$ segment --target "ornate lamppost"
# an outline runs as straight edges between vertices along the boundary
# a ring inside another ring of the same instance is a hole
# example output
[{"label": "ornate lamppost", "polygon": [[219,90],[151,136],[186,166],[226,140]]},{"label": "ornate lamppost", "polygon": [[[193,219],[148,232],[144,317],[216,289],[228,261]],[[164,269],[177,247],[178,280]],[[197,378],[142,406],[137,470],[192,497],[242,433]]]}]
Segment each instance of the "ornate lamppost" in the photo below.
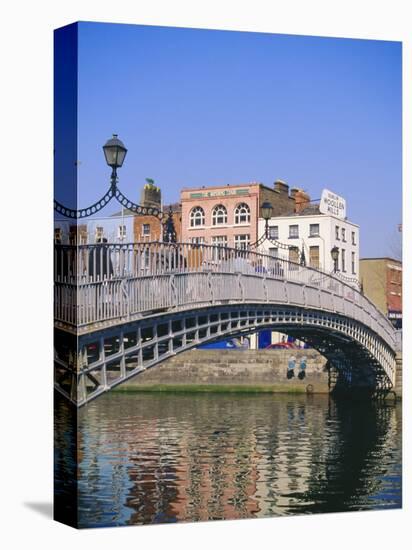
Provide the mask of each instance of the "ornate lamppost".
[{"label": "ornate lamppost", "polygon": [[261,213],[262,217],[265,221],[265,232],[264,234],[267,239],[269,235],[269,221],[272,217],[273,209],[272,204],[268,201],[266,201],[262,203],[261,208]]},{"label": "ornate lamppost", "polygon": [[340,252],[339,248],[335,245],[331,250],[331,255],[333,262],[333,268],[332,273],[340,279],[346,284],[350,284],[351,286],[355,285],[358,291],[363,294],[363,286],[361,282],[355,277],[350,278],[345,276],[339,269],[339,256]]},{"label": "ornate lamppost", "polygon": [[104,153],[107,164],[112,168],[111,181],[111,188],[114,195],[116,190],[117,178],[117,168],[122,167],[127,151],[124,145],[118,138],[118,134],[113,134],[112,138],[107,141],[103,148]]},{"label": "ornate lamppost", "polygon": [[333,273],[337,273],[339,271],[338,267],[339,249],[337,246],[334,246],[331,250],[331,256],[334,264]]},{"label": "ornate lamppost", "polygon": [[288,251],[292,249],[297,250],[299,262],[302,266],[306,265],[306,261],[305,257],[304,250],[300,251],[297,246],[292,246],[284,244],[273,238],[272,238],[270,234],[269,221],[272,217],[273,213],[273,208],[272,204],[268,201],[264,201],[262,204],[260,209],[262,218],[265,220],[265,227],[263,235],[254,242],[249,245],[249,249],[254,249],[258,248],[261,244],[267,240],[275,246]]},{"label": "ornate lamppost", "polygon": [[[67,218],[74,219],[86,218],[95,214],[103,208],[114,198],[123,206],[135,214],[140,215],[145,215],[157,217],[162,222],[166,215],[158,208],[141,206],[128,199],[120,190],[118,186],[117,169],[122,167],[127,153],[127,149],[116,133],[103,145],[103,150],[107,164],[112,168],[109,190],[100,199],[93,204],[85,208],[78,209],[74,209],[64,206],[55,199],[54,206],[55,211]],[[176,242],[176,233],[174,229],[172,212],[169,212],[163,226],[163,235],[167,235],[168,242]]]}]

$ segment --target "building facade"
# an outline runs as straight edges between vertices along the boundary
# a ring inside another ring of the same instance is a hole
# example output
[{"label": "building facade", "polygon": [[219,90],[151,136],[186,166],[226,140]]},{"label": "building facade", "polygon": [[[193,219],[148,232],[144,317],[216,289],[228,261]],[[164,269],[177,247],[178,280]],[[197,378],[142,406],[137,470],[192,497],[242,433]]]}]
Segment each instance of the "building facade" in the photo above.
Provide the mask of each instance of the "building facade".
[{"label": "building facade", "polygon": [[304,203],[308,202],[309,198],[306,194],[299,193],[289,194],[289,186],[278,179],[272,188],[257,182],[253,182],[246,184],[218,186],[184,189],[181,192],[182,218],[182,242],[211,244],[239,248],[246,248],[258,239],[258,221],[262,204],[266,201],[270,202],[276,215],[291,214]]},{"label": "building facade", "polygon": [[[260,251],[271,255],[297,262],[299,261],[301,252],[304,251],[306,265],[328,272],[332,272],[336,269],[339,275],[350,283],[352,279],[359,280],[359,226],[345,219],[338,218],[330,215],[321,214],[317,205],[312,205],[301,212],[286,216],[274,216],[269,221],[269,236],[273,241],[277,241],[290,249],[279,246],[266,239],[260,246]],[[265,231],[265,220],[259,219],[259,234],[263,235]],[[331,252],[335,246],[338,250],[338,258],[335,264]]]},{"label": "building facade", "polygon": [[[133,228],[134,242],[159,242],[163,240],[163,223],[166,219],[165,217],[162,221],[155,216],[143,215],[134,216]],[[162,209],[166,217],[171,209],[172,213],[172,217],[176,235],[176,241],[181,241],[182,222],[181,206],[178,202],[170,205],[164,205]]]},{"label": "building facade", "polygon": [[93,244],[106,241],[112,243],[127,243],[133,241],[133,231],[134,215],[126,209],[111,216],[85,219],[83,223],[76,224],[66,219],[56,219],[54,223],[54,240],[56,244],[70,244],[74,245],[85,244]]},{"label": "building facade", "polygon": [[[167,215],[171,211],[177,241],[181,241],[182,224],[181,222],[182,218],[181,205],[178,203],[167,205],[162,205],[161,193],[161,189],[155,185],[153,181],[149,180],[145,185],[141,194],[140,205],[144,207],[155,207],[162,211]],[[163,224],[157,217],[148,215],[140,215],[134,217],[133,232],[135,242],[151,242],[155,241],[159,242],[163,240]],[[162,221],[165,222],[165,217]]]},{"label": "building facade", "polygon": [[402,328],[402,262],[392,258],[385,257],[383,258],[364,258],[360,260],[360,269],[361,281],[364,293],[392,322],[396,328]]}]

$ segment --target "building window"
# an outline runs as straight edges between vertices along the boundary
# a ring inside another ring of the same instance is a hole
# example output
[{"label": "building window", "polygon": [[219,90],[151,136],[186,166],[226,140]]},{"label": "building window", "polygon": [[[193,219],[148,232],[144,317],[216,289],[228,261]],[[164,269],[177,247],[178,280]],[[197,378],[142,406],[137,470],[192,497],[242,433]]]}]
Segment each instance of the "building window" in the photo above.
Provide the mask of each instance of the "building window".
[{"label": "building window", "polygon": [[339,233],[339,226],[335,226],[335,238],[336,240],[340,240]]},{"label": "building window", "polygon": [[227,222],[227,212],[226,208],[222,205],[218,205],[216,206],[215,206],[212,212],[212,223],[213,225],[217,225],[226,224]]},{"label": "building window", "polygon": [[212,237],[212,245],[226,247],[227,245],[227,236],[216,236]]},{"label": "building window", "polygon": [[289,228],[289,238],[299,238],[299,226],[297,225],[290,225]]},{"label": "building window", "polygon": [[142,224],[142,236],[146,237],[150,237],[150,224]]},{"label": "building window", "polygon": [[270,239],[277,240],[279,239],[279,230],[278,226],[272,226],[268,228],[268,235]]},{"label": "building window", "polygon": [[346,242],[346,232],[345,228],[341,228],[341,233],[342,241],[345,242]]},{"label": "building window", "polygon": [[346,253],[345,249],[341,249],[341,268],[342,272],[346,272],[346,262],[345,253]]},{"label": "building window", "polygon": [[205,244],[205,238],[203,237],[192,237],[190,240],[191,243],[196,245]]},{"label": "building window", "polygon": [[119,239],[123,239],[126,238],[126,226],[124,225],[119,225],[118,230],[118,237]]},{"label": "building window", "polygon": [[351,255],[351,264],[352,274],[356,274],[355,265],[355,252],[352,252]]},{"label": "building window", "polygon": [[203,226],[205,223],[205,214],[203,209],[199,206],[197,206],[192,209],[190,213],[190,226],[193,227]]},{"label": "building window", "polygon": [[289,261],[294,263],[290,265],[290,269],[298,269],[298,265],[294,265],[299,263],[299,248],[294,246],[289,248]]},{"label": "building window", "polygon": [[212,237],[212,245],[214,245],[218,247],[218,248],[213,249],[213,257],[214,261],[224,259],[225,255],[225,251],[224,249],[227,245],[227,236],[216,236]]},{"label": "building window", "polygon": [[54,238],[55,244],[61,244],[62,242],[62,232],[61,228],[55,228],[54,231]]},{"label": "building window", "polygon": [[319,246],[310,246],[309,249],[309,266],[313,268],[319,269],[320,265],[319,258]]},{"label": "building window", "polygon": [[356,245],[355,233],[353,230],[351,234],[352,236],[352,245]]},{"label": "building window", "polygon": [[250,223],[250,210],[249,206],[245,203],[241,203],[236,207],[235,212],[235,219],[234,223],[237,224],[245,224]]},{"label": "building window", "polygon": [[272,247],[268,249],[269,255],[270,256],[276,258],[278,257],[278,248],[276,247]]},{"label": "building window", "polygon": [[[69,234],[69,245],[76,245],[77,243],[77,233],[74,231],[70,231]],[[99,241],[96,242],[100,242],[100,239]]]},{"label": "building window", "polygon": [[150,264],[150,251],[147,247],[139,253],[140,259],[140,269],[143,274],[147,272],[145,271],[149,268]]},{"label": "building window", "polygon": [[401,278],[402,276],[402,272],[399,270],[392,269],[391,271],[390,269],[390,282],[395,285],[401,286],[402,282]]},{"label": "building window", "polygon": [[97,226],[95,232],[95,241],[100,243],[103,238],[104,232],[103,227]]},{"label": "building window", "polygon": [[319,224],[310,224],[310,228],[309,235],[311,237],[318,237],[319,235]]},{"label": "building window", "polygon": [[249,234],[246,234],[242,235],[235,235],[234,240],[235,248],[240,249],[246,250],[248,248],[250,241],[250,236]]}]

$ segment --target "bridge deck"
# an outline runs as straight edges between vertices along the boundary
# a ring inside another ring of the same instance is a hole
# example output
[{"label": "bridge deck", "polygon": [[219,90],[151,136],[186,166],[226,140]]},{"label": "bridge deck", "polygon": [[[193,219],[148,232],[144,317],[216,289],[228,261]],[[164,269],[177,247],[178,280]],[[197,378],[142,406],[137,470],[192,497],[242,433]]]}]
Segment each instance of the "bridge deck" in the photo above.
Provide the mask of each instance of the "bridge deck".
[{"label": "bridge deck", "polygon": [[[390,383],[394,381],[396,340],[393,326],[371,302],[354,287],[341,280],[337,276],[281,259],[250,251],[203,245],[150,243],[140,244],[111,244],[56,247],[55,266],[55,322],[57,327],[87,339],[112,329],[122,336],[124,327],[146,320],[154,326],[160,323],[162,318],[184,315],[194,309],[219,312],[232,305],[240,309],[258,311],[257,307],[269,307],[278,311],[301,313],[301,322],[295,313],[295,322],[314,327],[334,327],[335,332],[342,331],[350,341],[360,343],[374,362],[382,368]],[[84,364],[74,367],[78,375],[84,368]],[[173,341],[173,328],[168,335]]]}]

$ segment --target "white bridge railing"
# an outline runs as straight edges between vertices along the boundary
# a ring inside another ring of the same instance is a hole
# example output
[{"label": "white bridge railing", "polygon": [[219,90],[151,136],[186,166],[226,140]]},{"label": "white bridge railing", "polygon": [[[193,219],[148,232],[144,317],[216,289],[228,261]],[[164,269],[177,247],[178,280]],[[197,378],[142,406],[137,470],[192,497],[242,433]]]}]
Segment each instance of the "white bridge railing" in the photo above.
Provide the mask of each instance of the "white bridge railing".
[{"label": "white bridge railing", "polygon": [[103,244],[74,246],[56,245],[54,268],[55,290],[55,319],[59,322],[84,327],[101,323],[126,321],[143,313],[161,309],[176,308],[186,309],[197,305],[227,303],[282,303],[338,313],[362,322],[379,335],[391,348],[395,350],[395,336],[393,327],[389,321],[368,299],[355,289],[334,276],[315,269],[253,251],[198,244],[171,244],[154,242],[154,243]]}]

